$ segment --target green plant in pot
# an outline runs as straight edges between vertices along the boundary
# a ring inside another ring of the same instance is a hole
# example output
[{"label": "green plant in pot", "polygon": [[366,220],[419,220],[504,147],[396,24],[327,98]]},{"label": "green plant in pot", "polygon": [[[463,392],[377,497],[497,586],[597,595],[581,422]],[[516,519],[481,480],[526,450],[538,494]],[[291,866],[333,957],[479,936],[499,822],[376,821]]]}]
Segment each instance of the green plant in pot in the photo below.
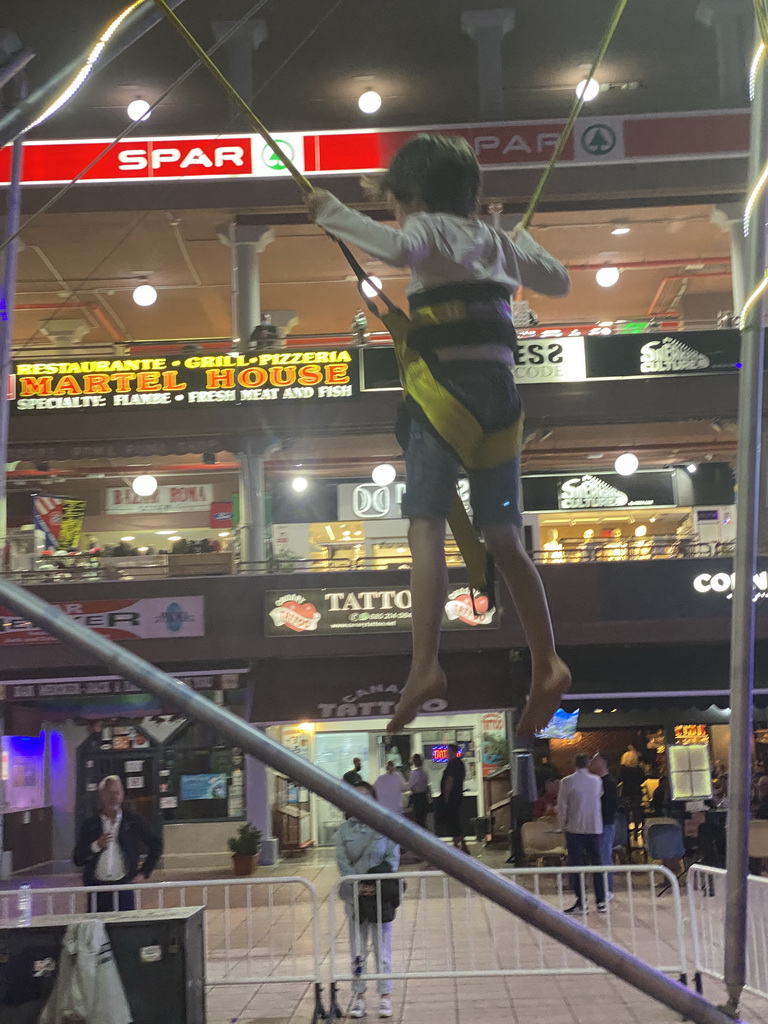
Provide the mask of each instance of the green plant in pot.
[{"label": "green plant in pot", "polygon": [[232,854],[233,868],[235,876],[250,876],[254,870],[254,860],[259,855],[261,847],[262,833],[254,826],[249,823],[243,823],[235,836],[231,836],[228,840],[228,846]]}]

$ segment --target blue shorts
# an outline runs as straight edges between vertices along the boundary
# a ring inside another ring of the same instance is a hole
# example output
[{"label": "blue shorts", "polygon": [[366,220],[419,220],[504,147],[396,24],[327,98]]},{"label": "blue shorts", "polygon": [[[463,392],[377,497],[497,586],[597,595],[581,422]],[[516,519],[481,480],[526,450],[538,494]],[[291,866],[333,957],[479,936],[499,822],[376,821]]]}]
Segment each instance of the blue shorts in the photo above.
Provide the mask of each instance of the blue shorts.
[{"label": "blue shorts", "polygon": [[[398,432],[405,451],[406,489],[402,504],[403,515],[409,519],[446,519],[452,507],[462,466],[457,454],[416,415],[411,414]],[[512,426],[522,414],[522,405],[514,380],[512,367],[499,362],[466,360],[441,364],[436,370],[440,381],[476,418],[487,434]],[[470,499],[475,524],[479,530],[489,525],[510,523],[520,527],[522,523],[519,497],[520,455],[489,469],[468,471]]]}]

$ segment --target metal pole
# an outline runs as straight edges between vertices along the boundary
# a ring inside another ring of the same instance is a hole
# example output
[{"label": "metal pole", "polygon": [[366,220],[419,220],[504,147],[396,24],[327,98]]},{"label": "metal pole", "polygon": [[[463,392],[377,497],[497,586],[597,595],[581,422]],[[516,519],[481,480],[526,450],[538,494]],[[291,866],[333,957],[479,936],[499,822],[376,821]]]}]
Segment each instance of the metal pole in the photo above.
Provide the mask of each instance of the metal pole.
[{"label": "metal pole", "polygon": [[[755,626],[753,595],[753,579],[756,569],[758,527],[764,360],[764,302],[757,301],[742,324],[741,363],[738,417],[737,502],[736,507],[737,535],[734,561],[735,583],[732,601],[729,796],[724,977],[728,995],[727,1012],[736,1015],[746,978],[748,847],[750,806]],[[750,171],[754,182],[768,159],[768,78],[763,60],[757,79],[752,115]],[[749,228],[746,273],[750,292],[763,279],[766,263],[766,204],[762,198],[756,204]]]},{"label": "metal pole", "polygon": [[[8,548],[7,535],[7,478],[6,469],[8,458],[10,404],[8,394],[9,381],[12,359],[12,342],[18,255],[20,239],[18,235],[21,219],[22,197],[23,141],[20,137],[12,145],[11,174],[7,204],[6,237],[10,240],[5,250],[5,261],[3,277],[3,298],[5,306],[4,313],[0,310],[0,571],[5,571]],[[26,76],[22,73],[17,81],[17,97],[23,101],[27,90]]]},{"label": "metal pole", "polygon": [[[27,131],[32,122],[62,91],[67,84],[83,65],[94,44],[90,44],[81,56],[72,61],[53,75],[50,79],[2,117],[0,119],[0,149]],[[123,22],[116,37],[110,41],[106,51],[93,68],[91,75],[96,74],[163,20],[163,16],[151,3],[145,3],[130,13]],[[178,7],[185,0],[167,0],[172,8]]]},{"label": "metal pole", "polygon": [[264,512],[265,490],[264,464],[266,452],[265,445],[249,440],[239,455],[240,463],[239,490],[240,502],[240,521],[239,525],[240,547],[240,561],[258,571],[263,571],[265,556],[265,516]]},{"label": "metal pole", "polygon": [[41,628],[149,692],[185,715],[206,723],[227,740],[413,852],[420,854],[426,861],[558,941],[697,1024],[731,1024],[731,1018],[698,995],[540,901],[519,886],[399,816],[395,816],[351,787],[268,737],[265,733],[220,707],[139,657],[76,622],[61,610],[6,579],[0,579],[0,602]]}]

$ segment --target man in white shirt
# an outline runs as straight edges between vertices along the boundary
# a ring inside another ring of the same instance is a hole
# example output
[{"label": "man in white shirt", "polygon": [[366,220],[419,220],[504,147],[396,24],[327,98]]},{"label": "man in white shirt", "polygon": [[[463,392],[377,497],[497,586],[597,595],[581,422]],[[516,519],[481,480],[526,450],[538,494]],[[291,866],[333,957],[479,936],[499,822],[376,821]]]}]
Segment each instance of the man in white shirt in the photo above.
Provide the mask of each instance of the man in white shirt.
[{"label": "man in white shirt", "polygon": [[408,784],[396,767],[393,761],[389,759],[386,763],[385,772],[375,781],[374,788],[377,800],[392,813],[398,815],[402,813],[403,794],[408,790]]},{"label": "man in white shirt", "polygon": [[[575,759],[576,772],[561,781],[558,794],[557,814],[560,827],[565,834],[569,864],[579,868],[585,863],[597,866],[601,865],[600,850],[600,839],[603,829],[601,806],[602,780],[589,771],[589,754],[578,754]],[[583,874],[573,873],[572,885],[576,898],[575,904],[567,909],[564,913],[581,915],[587,913],[586,896]],[[607,909],[605,899],[605,874],[596,872],[593,877],[598,912],[605,913]]]},{"label": "man in white shirt", "polygon": [[[83,869],[83,884],[89,886],[139,883],[148,879],[162,852],[162,842],[151,830],[143,818],[123,808],[124,790],[120,776],[113,775],[103,778],[99,784],[99,813],[84,821],[80,828],[73,856],[74,863]],[[96,896],[96,911],[134,910],[134,890],[124,890],[117,892],[99,892]],[[140,870],[141,846],[148,851]]]}]

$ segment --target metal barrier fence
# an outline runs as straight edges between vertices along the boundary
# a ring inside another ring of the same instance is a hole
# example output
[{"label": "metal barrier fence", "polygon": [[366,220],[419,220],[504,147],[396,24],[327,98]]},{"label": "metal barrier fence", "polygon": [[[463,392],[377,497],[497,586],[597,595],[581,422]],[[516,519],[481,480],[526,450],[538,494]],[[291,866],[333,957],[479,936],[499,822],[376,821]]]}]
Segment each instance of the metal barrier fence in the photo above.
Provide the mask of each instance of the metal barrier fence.
[{"label": "metal barrier fence", "polygon": [[[441,872],[425,871],[384,875],[355,875],[339,880],[331,891],[329,906],[330,967],[332,987],[341,982],[355,983],[363,971],[367,981],[394,980],[602,974],[604,970]],[[648,965],[687,984],[687,962],[680,890],[676,877],[661,865],[626,865],[613,867],[615,898],[607,903],[605,913],[597,913],[593,896],[595,875],[607,876],[605,868],[589,867],[574,869],[562,867],[512,869],[498,872],[560,912],[575,902],[570,876],[578,874],[589,912],[577,920]],[[370,924],[361,919],[358,895],[376,883],[398,881],[401,902],[391,926],[382,923],[382,909],[388,897],[380,888],[373,896],[373,916],[379,920]],[[656,895],[661,887],[667,890],[664,896]]]},{"label": "metal barrier fence", "polygon": [[[705,974],[719,981],[724,981],[725,938],[723,926],[726,910],[726,870],[695,864],[689,869],[688,878],[689,909],[691,918],[694,968],[697,975]],[[747,968],[746,990],[768,999],[768,878],[748,875]]]},{"label": "metal barrier fence", "polygon": [[116,886],[17,889],[0,891],[0,927],[33,923],[35,918],[49,915],[87,913],[98,894],[111,897],[104,910],[118,909],[118,892],[134,892],[137,910],[205,906],[206,986],[284,984],[319,985],[321,980],[321,950],[318,895],[313,884],[301,877],[148,883]]}]

